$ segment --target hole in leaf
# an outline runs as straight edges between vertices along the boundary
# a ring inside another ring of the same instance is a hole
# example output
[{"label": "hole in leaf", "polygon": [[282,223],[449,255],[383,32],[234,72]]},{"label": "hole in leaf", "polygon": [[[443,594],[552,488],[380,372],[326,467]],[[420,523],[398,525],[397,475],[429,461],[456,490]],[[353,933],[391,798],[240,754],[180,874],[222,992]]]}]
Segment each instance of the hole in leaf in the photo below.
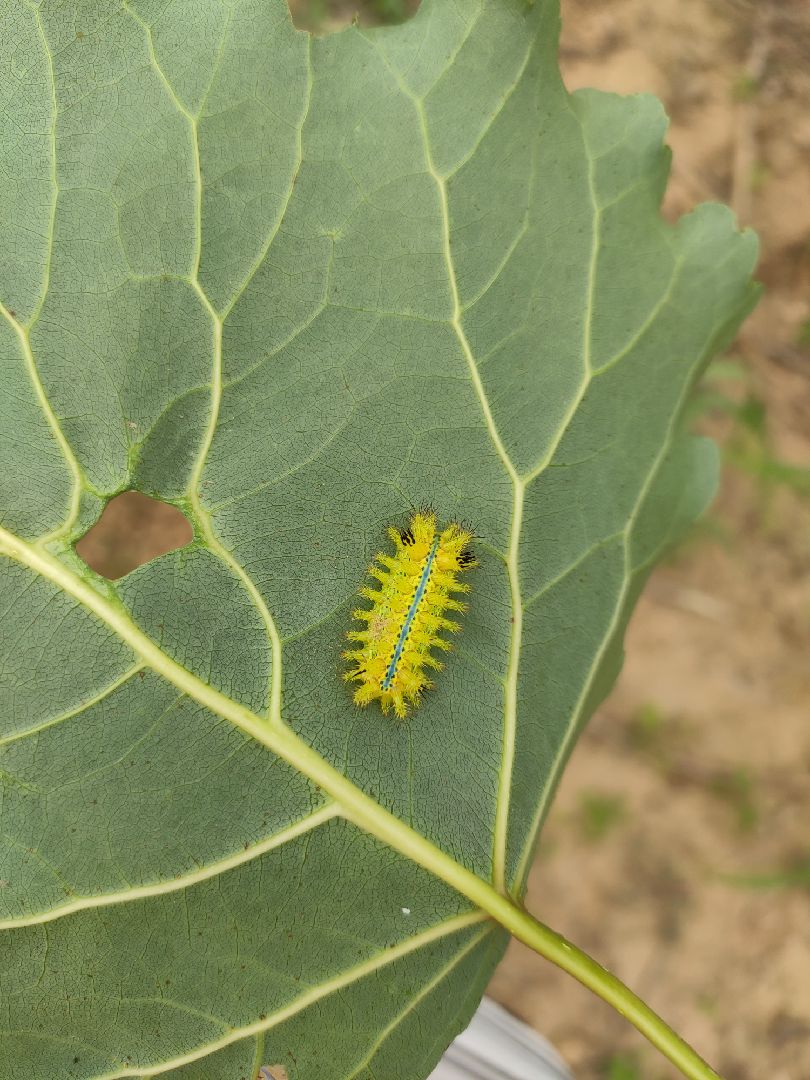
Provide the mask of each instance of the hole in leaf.
[{"label": "hole in leaf", "polygon": [[372,25],[399,23],[404,21],[416,12],[420,0],[335,0],[288,0],[294,23],[298,28],[321,34],[339,29],[356,19],[362,25]]},{"label": "hole in leaf", "polygon": [[76,552],[90,568],[108,579],[117,579],[161,555],[189,544],[193,537],[192,526],[179,509],[134,491],[127,491],[113,498],[105,507],[98,521],[76,544]]}]

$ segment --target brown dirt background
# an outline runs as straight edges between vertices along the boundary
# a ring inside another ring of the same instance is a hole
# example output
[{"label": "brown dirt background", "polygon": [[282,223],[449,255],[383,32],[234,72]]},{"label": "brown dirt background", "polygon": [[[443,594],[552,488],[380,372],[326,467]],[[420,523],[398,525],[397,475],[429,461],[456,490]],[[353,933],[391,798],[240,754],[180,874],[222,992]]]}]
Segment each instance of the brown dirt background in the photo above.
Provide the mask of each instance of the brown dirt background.
[{"label": "brown dirt background", "polygon": [[[727,454],[721,493],[708,519],[653,577],[630,626],[624,674],[575,750],[542,838],[526,901],[535,914],[597,957],[646,999],[730,1080],[808,1080],[810,1070],[810,565],[810,457],[810,5],[804,0],[563,0],[562,66],[568,86],[658,94],[670,115],[674,166],[664,213],[673,217],[705,199],[728,201],[761,235],[764,298],[731,351],[737,368],[711,386],[720,407],[702,409],[699,423],[721,439]],[[494,978],[490,993],[556,1043],[579,1080],[667,1080],[678,1075],[615,1013],[569,978],[515,943]],[[82,542],[87,561],[114,577],[151,555],[184,542],[186,525],[167,521],[150,501],[130,495],[104,514],[107,526]],[[361,18],[374,19],[376,5],[292,3],[297,18],[339,21],[361,6]]]}]

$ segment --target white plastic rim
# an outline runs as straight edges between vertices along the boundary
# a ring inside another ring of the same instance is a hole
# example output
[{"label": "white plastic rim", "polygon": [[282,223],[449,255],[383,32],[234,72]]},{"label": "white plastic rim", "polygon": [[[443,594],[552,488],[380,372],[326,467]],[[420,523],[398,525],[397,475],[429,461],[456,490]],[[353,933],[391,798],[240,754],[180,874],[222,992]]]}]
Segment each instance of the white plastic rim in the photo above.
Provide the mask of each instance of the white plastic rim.
[{"label": "white plastic rim", "polygon": [[431,1076],[429,1080],[573,1080],[572,1075],[555,1049],[542,1037],[491,1000],[484,998],[469,1026],[452,1044]]}]

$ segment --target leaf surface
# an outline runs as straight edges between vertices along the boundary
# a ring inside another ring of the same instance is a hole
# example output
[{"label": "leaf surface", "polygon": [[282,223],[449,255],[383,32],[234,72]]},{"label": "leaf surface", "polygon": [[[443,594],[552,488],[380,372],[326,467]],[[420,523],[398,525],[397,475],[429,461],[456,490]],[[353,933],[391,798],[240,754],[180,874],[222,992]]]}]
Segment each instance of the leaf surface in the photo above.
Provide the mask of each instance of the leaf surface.
[{"label": "leaf surface", "polygon": [[[541,821],[578,732],[617,674],[624,626],[650,566],[711,498],[716,467],[711,445],[678,434],[678,416],[695,377],[751,306],[755,243],[720,206],[703,207],[671,228],[657,213],[668,167],[662,109],[652,98],[565,92],[556,65],[558,5],[552,0],[427,0],[406,26],[313,39],[293,28],[283,0],[4,1],[1,8],[0,349],[5,394],[0,402],[0,925],[0,1074],[5,1078],[164,1076],[232,1080],[279,1062],[295,1080],[422,1079],[475,1007],[506,938],[464,889],[472,876],[518,897]],[[355,709],[340,679],[342,641],[356,590],[387,526],[424,502],[473,524],[480,560],[463,634],[436,688],[407,725]],[[90,573],[72,549],[112,495],[130,488],[176,503],[195,524],[195,542],[111,584]]]}]

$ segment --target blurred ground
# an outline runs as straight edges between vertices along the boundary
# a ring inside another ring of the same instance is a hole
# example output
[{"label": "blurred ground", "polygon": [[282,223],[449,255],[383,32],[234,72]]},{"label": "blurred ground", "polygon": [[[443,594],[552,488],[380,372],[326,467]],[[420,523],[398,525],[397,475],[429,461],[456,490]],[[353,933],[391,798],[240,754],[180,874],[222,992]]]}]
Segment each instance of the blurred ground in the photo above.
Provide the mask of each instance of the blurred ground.
[{"label": "blurred ground", "polygon": [[[810,184],[810,6],[802,0],[564,0],[563,70],[570,88],[588,85],[621,92],[652,91],[662,98],[672,119],[673,174],[664,212],[672,216],[707,198],[728,202],[761,233],[764,298],[727,360],[717,364],[696,408],[696,422],[722,439],[727,457],[721,494],[710,516],[681,550],[654,575],[630,627],[627,664],[615,691],[578,744],[546,827],[528,891],[529,909],[611,967],[719,1068],[726,1080],[806,1080],[810,1075],[810,504]],[[677,1075],[623,1020],[569,978],[515,944],[493,980],[492,995],[546,1034],[563,1051],[579,1080],[666,1080]],[[118,509],[126,549],[96,536],[85,541],[84,557],[121,573],[139,558],[132,526],[145,504]],[[300,21],[344,21],[358,6],[366,19],[398,17],[409,5],[393,0],[365,4],[293,3]],[[163,526],[148,515],[151,547],[183,543],[183,525]]]}]

